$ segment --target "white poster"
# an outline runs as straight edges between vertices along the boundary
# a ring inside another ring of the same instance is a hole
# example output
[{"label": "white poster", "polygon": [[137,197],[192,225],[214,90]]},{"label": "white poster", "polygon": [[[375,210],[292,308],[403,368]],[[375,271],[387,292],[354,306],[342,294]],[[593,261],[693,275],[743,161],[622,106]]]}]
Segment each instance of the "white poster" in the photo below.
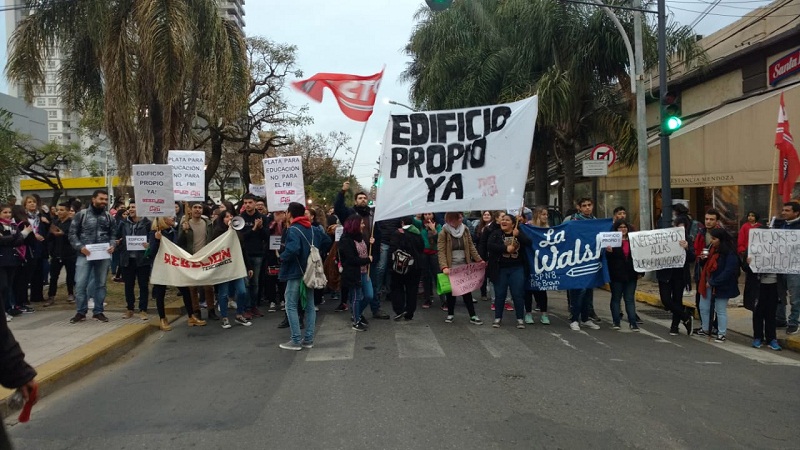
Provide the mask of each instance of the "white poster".
[{"label": "white poster", "polygon": [[680,268],[684,266],[686,258],[686,250],[680,246],[679,242],[685,240],[685,230],[682,226],[662,229],[628,233],[630,246],[634,267],[637,272],[645,272],[669,268]]},{"label": "white poster", "polygon": [[205,201],[205,153],[202,151],[170,150],[168,153],[168,163],[173,167],[173,182],[174,196],[176,201]]},{"label": "white poster", "polygon": [[521,196],[527,179],[531,149],[537,115],[538,100],[536,96],[513,103],[445,111],[419,112],[391,116],[384,136],[380,167],[382,184],[377,191],[375,221],[427,212],[436,212],[498,209],[505,205],[509,196]]},{"label": "white poster", "polygon": [[302,167],[302,159],[298,156],[289,156],[263,159],[263,163],[267,206],[270,211],[285,211],[291,202],[297,202],[306,205]]},{"label": "white poster", "polygon": [[154,260],[153,268],[150,280],[152,284],[181,287],[186,286],[208,286],[247,277],[247,271],[238,237],[234,230],[230,229],[194,254],[190,254],[168,239],[161,239],[159,250]]},{"label": "white poster", "polygon": [[136,200],[138,215],[145,217],[175,216],[175,201],[172,183],[173,178],[171,165],[132,165],[134,195]]},{"label": "white poster", "polygon": [[601,248],[612,247],[622,247],[622,232],[602,232],[597,234],[597,240]]},{"label": "white poster", "polygon": [[86,258],[87,261],[110,259],[113,257],[108,251],[109,247],[110,247],[109,243],[98,243],[94,244],[88,244],[84,246],[90,253]]},{"label": "white poster", "polygon": [[126,236],[126,247],[127,251],[146,251],[145,244],[147,244],[148,236],[137,236]]},{"label": "white poster", "polygon": [[281,241],[281,236],[279,235],[273,235],[269,236],[269,250],[278,250],[280,249]]},{"label": "white poster", "polygon": [[800,274],[800,230],[751,228],[749,232],[748,256],[750,260],[750,268],[755,273]]},{"label": "white poster", "polygon": [[261,184],[251,184],[253,183],[249,184],[249,192],[259,197],[264,198],[266,197],[266,189],[265,185]]}]

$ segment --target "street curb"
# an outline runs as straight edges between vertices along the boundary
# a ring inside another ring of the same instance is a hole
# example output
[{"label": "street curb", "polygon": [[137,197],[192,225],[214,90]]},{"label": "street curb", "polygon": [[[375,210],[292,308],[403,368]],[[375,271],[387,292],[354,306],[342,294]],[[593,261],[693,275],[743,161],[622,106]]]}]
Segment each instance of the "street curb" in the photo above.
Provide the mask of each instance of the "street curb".
[{"label": "street curb", "polygon": [[[152,321],[148,323],[130,324],[122,326],[57,358],[36,367],[37,375],[36,379],[39,385],[38,395],[40,399],[104,366],[113,362],[140,344],[149,334],[160,331],[158,321]],[[10,416],[14,411],[9,408],[8,402],[14,391],[0,387],[0,419]],[[175,322],[180,316],[168,313],[167,319],[170,323]]]}]

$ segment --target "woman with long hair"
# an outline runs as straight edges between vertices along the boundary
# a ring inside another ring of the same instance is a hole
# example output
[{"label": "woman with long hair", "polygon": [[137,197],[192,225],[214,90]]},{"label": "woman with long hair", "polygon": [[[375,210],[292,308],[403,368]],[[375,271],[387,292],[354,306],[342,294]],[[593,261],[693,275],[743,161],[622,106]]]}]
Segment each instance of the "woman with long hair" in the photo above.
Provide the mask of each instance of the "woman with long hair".
[{"label": "woman with long hair", "polygon": [[[537,311],[541,312],[540,320],[543,325],[551,325],[548,314],[548,300],[547,291],[541,290],[526,290],[525,307],[526,312],[525,317],[525,324],[533,324],[535,321],[533,317],[533,302],[535,301]],[[542,228],[550,228],[549,215],[547,206],[534,206],[531,219],[527,223],[532,226]],[[530,273],[530,266],[531,264],[526,251],[525,255],[526,269],[526,273]]]},{"label": "woman with long hair", "polygon": [[[236,310],[235,322],[243,326],[249,327],[253,324],[244,316],[245,308],[248,303],[249,296],[246,284],[246,278],[241,278],[215,285],[215,289],[217,297],[217,302],[222,320],[221,325],[222,329],[229,329],[232,327],[228,318],[228,296],[236,296]],[[213,235],[212,240],[224,234],[230,227],[231,220],[233,217],[231,210],[226,210],[221,212],[213,224]],[[248,278],[254,276],[252,269],[249,265],[248,258],[243,258],[247,267]],[[240,245],[242,245],[241,237],[237,231],[239,238]]]},{"label": "woman with long hair", "polygon": [[669,334],[675,336],[679,334],[679,326],[682,322],[689,336],[693,333],[693,318],[683,305],[683,294],[688,281],[689,273],[687,269],[695,259],[694,247],[689,234],[689,230],[691,226],[691,221],[686,215],[678,215],[673,223],[674,225],[684,227],[686,239],[678,243],[687,252],[684,267],[657,270],[656,275],[659,288],[660,299],[665,308],[672,312],[672,322]]},{"label": "woman with long hair", "polygon": [[[174,243],[176,237],[175,226],[175,220],[171,217],[160,217],[153,220],[148,239],[148,247],[146,250],[147,256],[152,259],[156,256],[159,250],[162,239],[167,239]],[[166,286],[155,284],[152,287],[152,296],[156,304],[160,322],[159,326],[162,331],[170,331],[172,328],[166,318],[164,302],[166,291]],[[203,323],[191,323],[194,318],[191,299],[187,287],[178,288],[183,298],[184,304],[190,321],[189,326],[200,326],[205,325],[205,321],[199,321]]]},{"label": "woman with long hair", "polygon": [[342,268],[341,277],[341,283],[342,291],[347,293],[349,305],[352,315],[352,328],[357,331],[366,331],[368,325],[361,314],[368,307],[374,295],[371,281],[368,272],[369,265],[372,261],[372,257],[369,253],[369,241],[364,235],[366,225],[362,217],[355,213],[345,220],[343,234],[339,242],[339,255]]},{"label": "woman with long hair", "polygon": [[30,225],[19,228],[12,218],[12,206],[3,204],[0,208],[0,296],[3,300],[2,304],[8,322],[11,318],[24,312],[15,306],[12,290],[16,273],[21,265],[24,254],[27,250],[25,246],[25,240],[34,231]]},{"label": "woman with long hair", "polygon": [[700,295],[700,310],[703,328],[701,334],[709,334],[711,301],[713,301],[718,325],[718,334],[715,341],[721,343],[726,341],[727,321],[727,307],[729,299],[739,295],[738,280],[739,261],[735,246],[729,234],[723,228],[715,228],[709,231],[711,238],[711,245],[707,257],[703,259],[698,288]]},{"label": "woman with long hair", "polygon": [[617,220],[612,226],[611,231],[622,232],[622,247],[607,247],[606,252],[608,268],[610,276],[610,286],[611,294],[610,307],[613,323],[612,328],[619,331],[621,322],[620,311],[620,301],[624,299],[626,312],[629,322],[629,326],[632,331],[638,332],[639,328],[636,321],[635,300],[636,287],[640,276],[634,268],[628,233],[635,231],[630,223],[625,220]]},{"label": "woman with long hair", "polygon": [[[438,254],[439,264],[442,272],[449,275],[450,269],[461,265],[479,262],[483,260],[473,242],[470,234],[463,222],[463,214],[458,212],[450,212],[445,214],[445,223],[439,235],[438,242]],[[471,293],[466,293],[462,297],[470,317],[469,322],[476,325],[484,324],[476,314]],[[447,293],[447,310],[446,323],[452,323],[454,319],[454,311],[456,299],[451,293]],[[488,235],[486,240],[488,243]]]},{"label": "woman with long hair", "polygon": [[514,303],[517,321],[517,328],[525,329],[524,313],[525,289],[525,277],[524,246],[531,245],[531,240],[515,226],[515,218],[508,214],[500,214],[500,228],[492,231],[488,238],[488,260],[487,276],[491,278],[496,288],[495,311],[493,327],[500,327],[503,315],[503,306],[506,301],[507,291],[511,291],[512,299]]},{"label": "woman with long hair", "polygon": [[23,245],[18,247],[18,254],[20,258],[20,265],[17,269],[13,282],[11,294],[16,308],[26,313],[33,313],[35,310],[29,302],[28,288],[33,270],[34,259],[33,248],[36,241],[35,234],[35,227],[28,220],[27,212],[23,206],[19,205],[13,205],[11,210],[13,223],[20,232],[30,227],[31,231],[24,240]]},{"label": "woman with long hair", "polygon": [[[26,304],[30,302],[44,302],[43,287],[43,260],[47,258],[47,247],[45,242],[49,232],[50,221],[45,214],[40,211],[38,199],[32,195],[26,195],[23,200],[25,219],[32,227],[34,239],[28,239],[28,247],[31,253],[30,260],[26,265],[27,269],[19,273],[18,277],[25,285],[25,289],[21,289],[18,293],[23,298],[17,298],[18,303]],[[30,290],[28,294],[28,286]]]}]

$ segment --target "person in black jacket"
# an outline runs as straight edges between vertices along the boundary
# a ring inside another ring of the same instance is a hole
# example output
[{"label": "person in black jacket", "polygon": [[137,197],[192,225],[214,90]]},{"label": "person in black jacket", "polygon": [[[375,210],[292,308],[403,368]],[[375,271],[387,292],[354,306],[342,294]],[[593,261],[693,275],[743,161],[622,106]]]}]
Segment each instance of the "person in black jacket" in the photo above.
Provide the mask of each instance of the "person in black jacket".
[{"label": "person in black jacket", "polygon": [[[18,390],[22,395],[26,403],[38,385],[35,380],[37,373],[34,368],[25,362],[25,356],[18,343],[11,332],[6,321],[0,321],[0,385],[6,388]],[[4,424],[0,423],[0,449],[12,449],[9,438],[6,434]],[[4,292],[0,291],[0,304],[4,301],[3,296]]]},{"label": "person in black jacket", "polygon": [[370,239],[365,236],[366,224],[361,215],[355,214],[345,219],[343,234],[338,244],[340,262],[342,266],[341,281],[342,292],[346,291],[353,321],[352,328],[357,331],[367,331],[367,323],[361,315],[373,297],[373,290],[368,271],[369,264],[374,260],[368,249]]},{"label": "person in black jacket", "polygon": [[48,297],[43,306],[47,307],[54,304],[58,285],[58,280],[63,267],[66,271],[66,281],[69,303],[74,303],[75,267],[77,254],[69,242],[68,235],[72,220],[70,217],[70,202],[63,202],[57,206],[56,211],[57,216],[50,227],[50,232],[48,237],[50,258],[50,282],[48,288]]},{"label": "person in black jacket", "polygon": [[33,231],[29,225],[21,229],[12,219],[12,205],[3,205],[0,209],[0,296],[4,297],[2,305],[6,313],[6,320],[23,313],[23,309],[15,305],[11,293],[17,271],[21,265],[24,256],[19,252],[26,250],[25,241]]},{"label": "person in black jacket", "polygon": [[489,233],[486,242],[488,267],[487,274],[495,287],[495,306],[493,327],[500,327],[503,315],[503,307],[506,301],[507,293],[510,288],[517,321],[517,328],[521,329],[525,328],[524,318],[525,286],[526,275],[523,248],[532,244],[530,238],[519,230],[515,223],[515,218],[509,214],[501,213],[499,221],[499,228],[495,229]]},{"label": "person in black jacket", "polygon": [[629,232],[635,231],[628,221],[623,219],[615,222],[612,227],[611,231],[617,231],[622,233],[622,246],[613,248],[609,246],[606,250],[607,261],[610,277],[611,300],[610,305],[613,323],[612,329],[620,330],[620,300],[624,298],[626,311],[628,317],[630,329],[638,333],[639,329],[636,319],[635,295],[638,279],[640,275],[634,268],[628,236]]},{"label": "person in black jacket", "polygon": [[419,229],[413,225],[414,216],[401,218],[401,227],[392,234],[389,246],[390,260],[388,264],[391,277],[391,287],[390,294],[395,315],[393,320],[412,320],[416,309],[417,303],[416,299],[421,273],[419,261],[421,260],[425,246]]},{"label": "person in black jacket", "polygon": [[660,299],[666,310],[672,311],[672,323],[670,329],[670,335],[679,335],[679,324],[682,322],[686,329],[688,335],[693,334],[693,317],[686,309],[683,304],[683,294],[687,281],[688,271],[685,270],[695,259],[694,247],[688,239],[691,222],[686,216],[678,216],[674,222],[674,226],[683,226],[686,232],[687,240],[679,242],[680,246],[686,250],[686,259],[684,267],[658,270],[656,275],[659,287]]}]

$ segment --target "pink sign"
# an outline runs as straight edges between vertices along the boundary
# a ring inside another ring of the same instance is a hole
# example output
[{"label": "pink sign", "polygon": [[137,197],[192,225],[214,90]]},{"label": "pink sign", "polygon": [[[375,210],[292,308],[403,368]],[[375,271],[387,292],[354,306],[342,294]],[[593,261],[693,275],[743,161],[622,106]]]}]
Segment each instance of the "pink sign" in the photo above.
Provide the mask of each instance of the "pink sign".
[{"label": "pink sign", "polygon": [[449,276],[452,289],[452,295],[457,296],[472,292],[480,288],[484,280],[485,276],[486,263],[483,262],[462,265],[450,268]]}]

